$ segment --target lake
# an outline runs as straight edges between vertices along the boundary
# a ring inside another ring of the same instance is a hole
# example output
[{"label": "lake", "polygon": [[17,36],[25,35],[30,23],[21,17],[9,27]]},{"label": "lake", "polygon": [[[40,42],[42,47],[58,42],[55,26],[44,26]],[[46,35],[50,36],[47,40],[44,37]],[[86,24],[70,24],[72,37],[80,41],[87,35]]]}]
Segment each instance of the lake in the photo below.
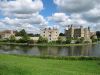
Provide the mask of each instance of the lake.
[{"label": "lake", "polygon": [[56,47],[51,47],[43,46],[45,47],[39,46],[16,46],[12,45],[14,46],[8,45],[0,45],[0,54],[10,54],[25,55],[40,56],[87,56],[100,57],[100,44],[96,44],[94,45],[90,45],[76,46],[61,47],[54,46]]}]

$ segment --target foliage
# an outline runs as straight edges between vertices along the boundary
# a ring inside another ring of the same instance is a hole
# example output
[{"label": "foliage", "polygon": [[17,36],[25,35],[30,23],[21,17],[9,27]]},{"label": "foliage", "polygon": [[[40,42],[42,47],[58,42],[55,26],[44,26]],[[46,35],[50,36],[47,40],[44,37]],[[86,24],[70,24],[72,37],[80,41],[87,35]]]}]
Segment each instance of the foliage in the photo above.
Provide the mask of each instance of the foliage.
[{"label": "foliage", "polygon": [[24,29],[20,30],[22,31],[16,32],[16,36],[24,36],[28,35]]},{"label": "foliage", "polygon": [[84,41],[84,38],[82,37],[83,38],[79,38],[76,40],[76,44],[81,43],[85,42]]},{"label": "foliage", "polygon": [[100,37],[100,31],[97,31],[96,34],[99,39]]},{"label": "foliage", "polygon": [[60,33],[59,36],[65,36],[65,34],[64,33]]},{"label": "foliage", "polygon": [[99,40],[93,36],[91,38],[92,42],[97,42]]},{"label": "foliage", "polygon": [[28,36],[33,37],[39,37],[41,35],[39,34],[28,34]]},{"label": "foliage", "polygon": [[92,39],[92,42],[97,42],[99,40],[97,39]]},{"label": "foliage", "polygon": [[20,36],[23,37],[16,42],[21,43],[27,43],[33,40],[30,40],[29,36],[28,35],[24,29],[21,30],[21,31],[16,34]]},{"label": "foliage", "polygon": [[88,41],[84,41],[84,43],[91,43]]},{"label": "foliage", "polygon": [[51,41],[47,44],[52,45],[57,44],[57,41]]},{"label": "foliage", "polygon": [[30,39],[28,35],[24,35],[23,37],[22,35],[22,38],[18,40],[18,43],[28,43],[28,42]]},{"label": "foliage", "polygon": [[58,44],[62,44],[64,42],[62,37],[60,36],[59,35],[57,42]]},{"label": "foliage", "polygon": [[98,38],[98,41],[100,41],[100,38]]},{"label": "foliage", "polygon": [[72,40],[71,38],[66,38],[66,44],[70,44]]},{"label": "foliage", "polygon": [[14,35],[11,35],[9,39],[10,42],[16,42],[16,39]]},{"label": "foliage", "polygon": [[48,43],[48,39],[46,38],[44,38],[40,36],[38,40],[38,43]]}]

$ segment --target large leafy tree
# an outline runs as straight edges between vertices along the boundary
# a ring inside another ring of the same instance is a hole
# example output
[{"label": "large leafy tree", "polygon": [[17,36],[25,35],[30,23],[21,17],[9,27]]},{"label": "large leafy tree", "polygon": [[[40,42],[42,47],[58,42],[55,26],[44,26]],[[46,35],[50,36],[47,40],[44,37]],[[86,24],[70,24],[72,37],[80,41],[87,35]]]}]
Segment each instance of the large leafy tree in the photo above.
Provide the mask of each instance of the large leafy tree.
[{"label": "large leafy tree", "polygon": [[28,35],[24,29],[22,29],[22,30],[18,32],[16,30],[16,36],[24,36]]},{"label": "large leafy tree", "polygon": [[21,30],[21,31],[17,33],[17,35],[23,37],[18,41],[22,43],[27,43],[30,39],[28,35],[24,29]]},{"label": "large leafy tree", "polygon": [[100,31],[97,31],[96,34],[99,39],[100,37]]}]

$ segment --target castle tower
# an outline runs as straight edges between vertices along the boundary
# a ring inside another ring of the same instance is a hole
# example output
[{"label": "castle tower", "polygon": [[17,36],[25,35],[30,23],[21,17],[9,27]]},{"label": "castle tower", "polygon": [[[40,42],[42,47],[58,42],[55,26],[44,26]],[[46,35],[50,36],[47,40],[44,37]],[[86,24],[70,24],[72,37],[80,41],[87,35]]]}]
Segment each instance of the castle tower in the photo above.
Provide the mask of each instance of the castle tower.
[{"label": "castle tower", "polygon": [[84,30],[83,26],[80,26],[80,37],[84,37]]},{"label": "castle tower", "polygon": [[85,28],[84,31],[84,37],[85,41],[91,41],[90,36],[90,32],[88,28]]},{"label": "castle tower", "polygon": [[71,35],[70,35],[73,39],[74,35],[74,28],[72,24],[70,30]]}]

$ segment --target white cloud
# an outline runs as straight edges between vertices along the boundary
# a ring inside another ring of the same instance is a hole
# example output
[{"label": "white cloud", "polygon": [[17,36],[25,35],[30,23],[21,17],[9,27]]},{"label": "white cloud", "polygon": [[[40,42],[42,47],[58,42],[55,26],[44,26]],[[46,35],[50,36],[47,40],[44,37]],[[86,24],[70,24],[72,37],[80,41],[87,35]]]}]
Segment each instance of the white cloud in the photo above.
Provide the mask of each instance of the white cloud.
[{"label": "white cloud", "polygon": [[89,26],[94,29],[96,30],[96,27],[99,31],[100,29],[100,25],[99,27],[100,23],[100,7],[99,3],[100,5],[100,0],[54,0],[54,2],[57,6],[59,10],[60,8],[60,11],[65,13],[69,15],[69,17],[70,17],[68,22],[63,22],[68,24],[72,23],[73,24],[80,24],[81,25],[82,24],[84,26]]},{"label": "white cloud", "polygon": [[38,13],[42,10],[43,10],[43,4],[42,0],[33,0],[35,1],[29,0],[14,0],[16,1],[1,2],[0,3],[0,11],[2,11],[4,16],[6,16],[6,17],[0,20],[0,22],[4,24],[5,26],[6,24],[6,27],[13,29],[23,29],[23,28],[27,30],[27,31],[31,31],[36,30],[37,32],[40,27],[45,27],[48,23],[43,16]]},{"label": "white cloud", "polygon": [[69,17],[70,16],[68,16],[64,13],[55,13],[50,17],[48,17],[48,19],[53,21],[60,22],[66,21]]},{"label": "white cloud", "polygon": [[86,12],[82,14],[84,19],[89,20],[87,21],[94,22],[95,23],[100,22],[100,5],[98,6],[97,6],[89,11]]},{"label": "white cloud", "polygon": [[54,24],[61,26],[60,27],[64,26],[63,27],[67,26],[71,24],[76,25],[76,26],[81,25],[85,26],[87,23],[88,22],[82,19],[80,14],[73,14],[69,16],[64,13],[54,13],[52,16],[48,17],[49,21],[54,21]]},{"label": "white cloud", "polygon": [[94,7],[94,1],[88,0],[54,0],[54,2],[58,7],[59,8],[64,11],[67,12],[73,13],[82,12],[89,10]]},{"label": "white cloud", "polygon": [[42,10],[43,8],[43,4],[41,0],[34,0],[36,1],[28,0],[16,0],[16,1],[2,2],[0,4],[0,9],[5,12],[11,14],[29,14],[36,13]]}]

